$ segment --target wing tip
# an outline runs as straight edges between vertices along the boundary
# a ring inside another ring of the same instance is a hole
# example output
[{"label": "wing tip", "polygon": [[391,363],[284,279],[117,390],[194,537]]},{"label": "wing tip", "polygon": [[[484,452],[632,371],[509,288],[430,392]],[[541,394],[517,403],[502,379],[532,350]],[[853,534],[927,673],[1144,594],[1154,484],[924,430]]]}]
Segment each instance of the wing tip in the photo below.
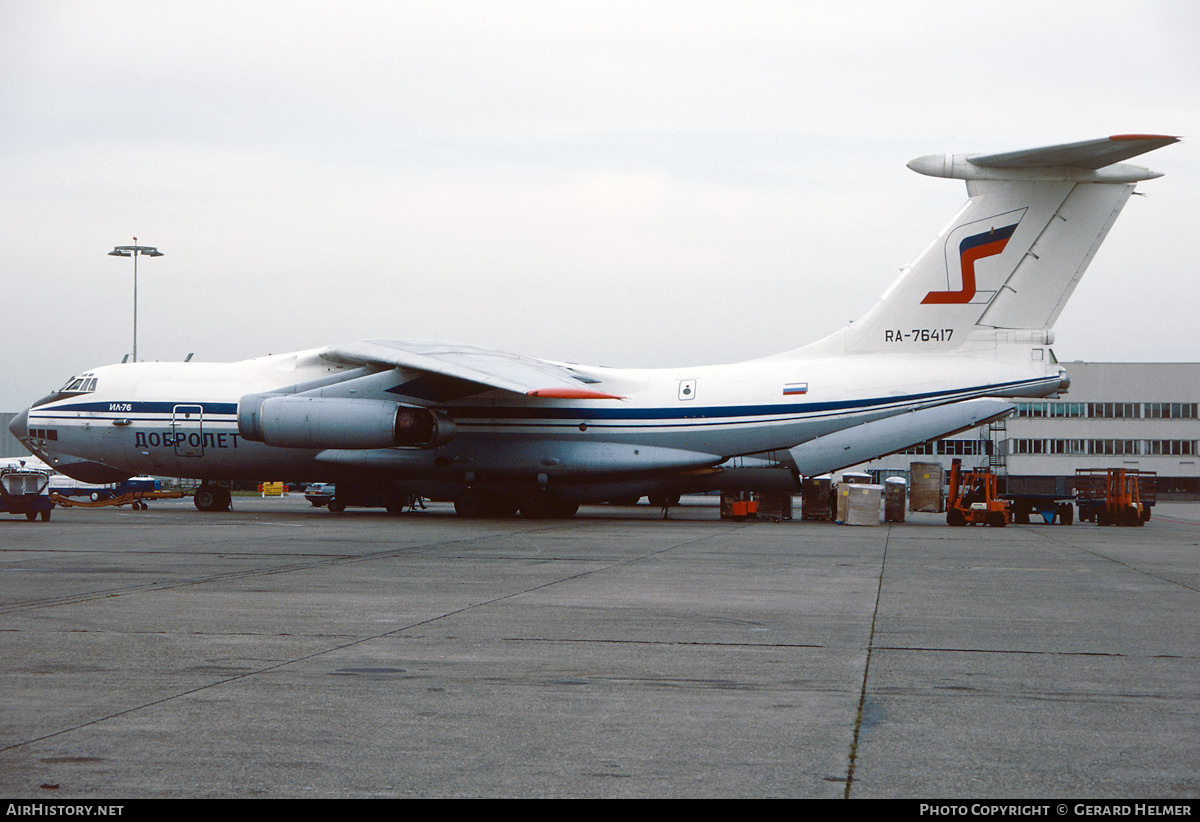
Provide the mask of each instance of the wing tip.
[{"label": "wing tip", "polygon": [[1182,137],[1171,135],[1149,134],[1119,134],[1110,136],[1108,140],[1115,141],[1164,141],[1167,143],[1172,143],[1180,141]]}]

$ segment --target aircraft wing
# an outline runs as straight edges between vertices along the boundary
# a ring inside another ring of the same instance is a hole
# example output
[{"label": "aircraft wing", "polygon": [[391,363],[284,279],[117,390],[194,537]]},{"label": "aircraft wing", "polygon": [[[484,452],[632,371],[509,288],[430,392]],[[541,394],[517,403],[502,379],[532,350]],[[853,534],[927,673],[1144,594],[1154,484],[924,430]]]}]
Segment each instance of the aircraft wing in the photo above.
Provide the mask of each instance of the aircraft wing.
[{"label": "aircraft wing", "polygon": [[372,365],[417,370],[515,393],[546,398],[584,399],[622,399],[617,396],[590,388],[596,381],[578,374],[569,366],[501,351],[463,344],[418,340],[369,340],[330,346],[319,353],[323,359],[343,364]]}]

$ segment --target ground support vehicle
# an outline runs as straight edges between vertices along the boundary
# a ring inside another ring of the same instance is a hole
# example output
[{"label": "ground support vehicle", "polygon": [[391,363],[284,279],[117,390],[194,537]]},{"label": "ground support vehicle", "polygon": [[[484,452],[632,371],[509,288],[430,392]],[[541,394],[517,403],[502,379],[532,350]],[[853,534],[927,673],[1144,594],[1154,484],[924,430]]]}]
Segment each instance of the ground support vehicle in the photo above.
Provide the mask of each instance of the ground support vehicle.
[{"label": "ground support vehicle", "polygon": [[722,491],[720,499],[720,515],[721,519],[737,520],[742,521],[755,518],[758,511],[758,502],[753,493],[745,491],[735,492],[728,492]]},{"label": "ground support vehicle", "polygon": [[49,482],[49,473],[40,470],[21,468],[0,468],[0,512],[16,514],[24,514],[30,522],[39,518],[43,521],[48,521],[55,504],[45,492]]},{"label": "ground support vehicle", "polygon": [[1080,519],[1084,521],[1095,521],[1098,525],[1141,526],[1150,519],[1152,507],[1156,501],[1156,472],[1122,468],[1077,469],[1075,480],[1076,502]]},{"label": "ground support vehicle", "polygon": [[954,526],[970,524],[984,524],[995,527],[1005,527],[1011,520],[1011,506],[1009,501],[998,496],[996,476],[988,467],[963,471],[960,459],[953,459],[951,470],[947,503],[947,523]]}]

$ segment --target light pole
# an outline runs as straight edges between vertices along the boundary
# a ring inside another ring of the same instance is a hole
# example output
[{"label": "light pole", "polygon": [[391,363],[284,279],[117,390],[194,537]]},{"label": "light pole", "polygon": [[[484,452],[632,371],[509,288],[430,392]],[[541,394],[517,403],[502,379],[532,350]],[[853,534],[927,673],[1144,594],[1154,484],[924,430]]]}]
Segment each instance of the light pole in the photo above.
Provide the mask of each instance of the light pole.
[{"label": "light pole", "polygon": [[137,259],[139,255],[154,257],[164,256],[156,247],[137,245],[137,238],[133,237],[134,244],[126,246],[116,246],[107,256],[126,257],[133,257],[134,268],[133,311],[133,345],[132,358],[133,362],[137,362]]}]

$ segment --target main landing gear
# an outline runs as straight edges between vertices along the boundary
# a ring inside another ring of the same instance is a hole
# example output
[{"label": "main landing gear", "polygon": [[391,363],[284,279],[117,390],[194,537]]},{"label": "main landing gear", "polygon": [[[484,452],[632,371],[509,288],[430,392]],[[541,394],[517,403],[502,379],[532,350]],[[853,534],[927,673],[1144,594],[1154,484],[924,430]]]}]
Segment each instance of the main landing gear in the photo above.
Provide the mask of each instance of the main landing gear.
[{"label": "main landing gear", "polygon": [[453,501],[458,516],[473,518],[510,518],[519,511],[522,517],[536,519],[571,518],[578,510],[579,504],[561,499],[552,492],[544,489],[532,489],[523,493],[515,494],[471,488],[467,488]]},{"label": "main landing gear", "polygon": [[229,511],[231,506],[231,493],[229,488],[212,483],[204,482],[195,490],[193,498],[195,507],[201,511]]}]

